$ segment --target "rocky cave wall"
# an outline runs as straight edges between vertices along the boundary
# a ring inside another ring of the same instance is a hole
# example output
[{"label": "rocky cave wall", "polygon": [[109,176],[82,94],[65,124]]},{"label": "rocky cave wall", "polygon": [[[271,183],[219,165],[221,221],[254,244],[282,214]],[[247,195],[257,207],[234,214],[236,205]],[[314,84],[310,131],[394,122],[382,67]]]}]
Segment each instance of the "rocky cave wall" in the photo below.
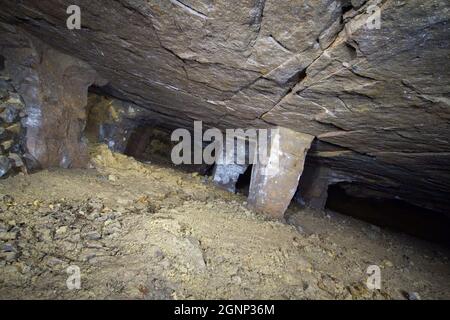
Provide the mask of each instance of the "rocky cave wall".
[{"label": "rocky cave wall", "polygon": [[24,161],[24,154],[23,137],[24,131],[22,125],[22,119],[26,118],[25,106],[20,96],[15,90],[11,83],[11,79],[5,74],[3,60],[0,69],[0,178],[5,177],[12,173],[20,171],[26,171],[26,167]]},{"label": "rocky cave wall", "polygon": [[[324,186],[309,194],[319,194],[330,184],[342,181],[357,183],[360,195],[401,199],[419,206],[446,213],[450,204],[450,145],[449,109],[450,73],[448,61],[450,49],[450,5],[447,0],[411,1],[337,0],[318,1],[298,0],[229,0],[225,1],[195,0],[119,0],[113,1],[3,0],[0,15],[1,54],[6,58],[5,66],[13,69],[12,77],[32,119],[39,113],[42,125],[36,128],[28,120],[26,148],[41,166],[77,166],[85,153],[82,134],[84,128],[87,87],[95,82],[105,93],[150,112],[147,117],[172,128],[191,127],[193,120],[203,120],[207,126],[222,128],[280,126],[316,137],[305,164],[314,171],[310,176],[320,176]],[[82,8],[82,30],[66,29],[67,6],[75,3]],[[381,10],[381,28],[369,30],[364,23],[368,17],[367,8],[375,3]]]}]

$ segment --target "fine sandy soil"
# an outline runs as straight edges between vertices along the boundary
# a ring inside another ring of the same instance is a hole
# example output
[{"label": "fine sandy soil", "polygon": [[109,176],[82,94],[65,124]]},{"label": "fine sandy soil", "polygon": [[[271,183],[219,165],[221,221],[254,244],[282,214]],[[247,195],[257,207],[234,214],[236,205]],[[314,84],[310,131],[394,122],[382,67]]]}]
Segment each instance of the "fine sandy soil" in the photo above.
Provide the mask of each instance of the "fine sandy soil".
[{"label": "fine sandy soil", "polygon": [[[213,186],[208,178],[152,164],[143,164],[125,156],[111,153],[105,146],[93,146],[92,151],[92,169],[43,171],[30,175],[21,175],[0,181],[0,298],[6,299],[206,299],[450,299],[450,277],[449,252],[439,246],[381,229],[332,212],[316,212],[292,206],[289,210],[286,223],[268,221],[246,209],[245,197],[228,193]],[[367,286],[367,267],[378,265],[381,271],[381,290],[369,290]],[[68,267],[78,266],[81,273],[80,290],[68,290]]]}]

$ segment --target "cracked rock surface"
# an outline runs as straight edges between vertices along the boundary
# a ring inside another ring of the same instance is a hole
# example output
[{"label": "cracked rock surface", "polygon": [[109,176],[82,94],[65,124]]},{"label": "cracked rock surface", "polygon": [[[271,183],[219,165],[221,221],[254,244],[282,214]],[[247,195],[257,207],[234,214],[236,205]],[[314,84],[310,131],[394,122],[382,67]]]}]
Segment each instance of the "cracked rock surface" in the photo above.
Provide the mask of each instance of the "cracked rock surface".
[{"label": "cracked rock surface", "polygon": [[[118,0],[109,2],[78,0],[82,13],[82,30],[69,31],[66,27],[66,9],[70,1],[59,0],[25,1],[4,0],[2,4],[0,29],[10,32],[26,32],[40,39],[52,47],[87,63],[109,84],[103,89],[118,98],[133,102],[168,119],[176,119],[174,126],[192,126],[192,119],[203,120],[207,125],[222,128],[278,125],[317,137],[308,162],[326,167],[360,186],[362,192],[375,192],[445,213],[450,203],[450,189],[449,102],[450,72],[447,60],[450,49],[450,6],[447,0],[374,1],[325,0],[241,0],[221,1],[199,0]],[[367,8],[377,3],[381,10],[381,28],[370,30],[365,23],[368,17]]]},{"label": "cracked rock surface", "polygon": [[13,173],[21,171],[26,173],[25,162],[25,152],[22,144],[22,140],[24,133],[24,129],[22,124],[26,117],[26,113],[25,106],[19,94],[14,89],[11,83],[11,79],[0,70],[0,178],[4,178]]}]

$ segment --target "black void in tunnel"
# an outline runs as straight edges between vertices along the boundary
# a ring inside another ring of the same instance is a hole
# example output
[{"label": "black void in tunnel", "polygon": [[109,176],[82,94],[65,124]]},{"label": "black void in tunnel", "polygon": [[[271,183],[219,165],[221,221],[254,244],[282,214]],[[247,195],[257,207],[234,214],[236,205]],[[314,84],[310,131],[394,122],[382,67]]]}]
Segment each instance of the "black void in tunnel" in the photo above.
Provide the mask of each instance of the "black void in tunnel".
[{"label": "black void in tunnel", "polygon": [[422,208],[401,200],[359,197],[348,193],[345,188],[347,183],[339,183],[330,186],[328,190],[328,197],[326,205],[327,209],[365,221],[377,226],[410,235],[427,240],[443,244],[450,247],[450,218],[444,214]]},{"label": "black void in tunnel", "polygon": [[236,192],[239,193],[243,194],[247,197],[249,195],[249,191],[253,166],[249,165],[245,172],[239,176],[238,180],[236,183]]}]

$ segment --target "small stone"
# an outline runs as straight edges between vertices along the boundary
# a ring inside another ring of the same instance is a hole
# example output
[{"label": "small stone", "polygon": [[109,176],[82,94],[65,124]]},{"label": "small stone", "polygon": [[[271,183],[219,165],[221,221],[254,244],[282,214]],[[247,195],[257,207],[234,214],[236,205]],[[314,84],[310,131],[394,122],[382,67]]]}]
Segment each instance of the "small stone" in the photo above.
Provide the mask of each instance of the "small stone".
[{"label": "small stone", "polygon": [[118,180],[117,179],[114,175],[113,175],[108,175],[108,180],[113,182]]},{"label": "small stone", "polygon": [[238,285],[241,284],[242,280],[241,277],[240,277],[236,275],[234,275],[234,277],[233,275],[231,279],[232,281],[232,282]]},{"label": "small stone", "polygon": [[1,201],[5,202],[7,204],[12,203],[14,202],[14,198],[10,195],[6,194],[7,195],[2,195],[4,196],[0,197]]},{"label": "small stone", "polygon": [[4,259],[7,262],[15,261],[17,257],[17,253],[15,252],[3,252],[1,253],[0,254],[0,258]]},{"label": "small stone", "polygon": [[62,235],[66,233],[67,233],[68,228],[67,226],[63,226],[61,227],[56,230],[56,234],[58,235]]},{"label": "small stone", "polygon": [[23,167],[24,165],[24,164],[21,158],[18,154],[14,153],[10,153],[8,156],[9,159],[13,161],[15,167]]},{"label": "small stone", "polygon": [[18,110],[13,107],[9,106],[4,110],[4,111],[0,113],[0,119],[7,123],[13,123],[16,119],[18,115]]},{"label": "small stone", "polygon": [[12,141],[14,140],[8,140],[6,141],[5,141],[0,144],[3,150],[6,151],[10,150],[14,142]]},{"label": "small stone", "polygon": [[2,177],[8,173],[11,168],[11,164],[9,159],[7,157],[3,156],[0,155],[0,177]]},{"label": "small stone", "polygon": [[39,236],[41,240],[41,241],[50,242],[53,240],[52,237],[52,235],[51,230],[45,229],[40,232]]},{"label": "small stone", "polygon": [[107,220],[104,224],[103,234],[106,235],[111,235],[121,231],[121,225],[119,222],[115,222],[111,220]]},{"label": "small stone", "polygon": [[412,292],[408,293],[408,300],[421,300],[421,298],[419,294],[420,293],[415,292]]},{"label": "small stone", "polygon": [[9,98],[7,101],[8,104],[12,104],[13,105],[17,108],[19,109],[24,107],[24,104],[23,104],[19,94],[12,92],[10,92],[9,97]]},{"label": "small stone", "polygon": [[81,261],[93,263],[99,260],[98,258],[106,256],[105,255],[105,251],[100,249],[95,249],[90,248],[86,249],[83,249],[82,253],[80,254],[79,258]]},{"label": "small stone", "polygon": [[17,237],[17,233],[15,232],[0,232],[0,240],[6,241],[15,240]]},{"label": "small stone", "polygon": [[97,241],[88,241],[85,243],[85,247],[87,248],[96,249],[103,249],[103,245],[99,242]]},{"label": "small stone", "polygon": [[97,240],[101,239],[101,234],[96,231],[92,231],[87,233],[82,237],[89,240]]},{"label": "small stone", "polygon": [[58,258],[54,257],[50,257],[46,260],[46,264],[49,266],[53,267],[64,264],[64,261]]},{"label": "small stone", "polygon": [[20,123],[16,123],[6,128],[6,131],[8,131],[13,134],[18,135],[20,134],[21,129],[21,125]]},{"label": "small stone", "polygon": [[392,262],[388,260],[384,260],[383,263],[383,265],[390,268],[394,266]]},{"label": "small stone", "polygon": [[7,85],[6,81],[1,80],[0,83],[0,99],[4,99],[8,97],[8,94]]},{"label": "small stone", "polygon": [[5,252],[15,252],[17,251],[15,247],[12,244],[7,243],[3,244],[3,245],[1,250]]}]

